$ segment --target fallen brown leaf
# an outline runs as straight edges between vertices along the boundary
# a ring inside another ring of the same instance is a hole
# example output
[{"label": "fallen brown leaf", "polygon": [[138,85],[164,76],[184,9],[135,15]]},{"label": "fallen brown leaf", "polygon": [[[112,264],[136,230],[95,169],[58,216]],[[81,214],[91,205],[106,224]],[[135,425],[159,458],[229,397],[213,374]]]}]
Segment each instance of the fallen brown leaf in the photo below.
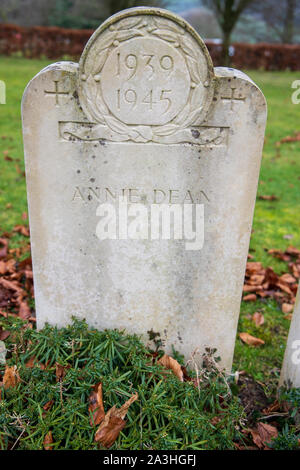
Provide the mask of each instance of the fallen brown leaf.
[{"label": "fallen brown leaf", "polygon": [[16,225],[13,230],[15,232],[22,234],[24,236],[29,237],[30,235],[29,228],[23,225]]},{"label": "fallen brown leaf", "polygon": [[10,332],[6,330],[2,330],[4,329],[0,326],[0,340],[4,341],[5,340],[10,336]]},{"label": "fallen brown leaf", "polygon": [[107,448],[111,447],[117,438],[119,434],[124,427],[126,423],[124,419],[127,413],[129,407],[133,402],[137,400],[139,394],[135,393],[120,409],[117,409],[115,405],[107,412],[97,431],[95,435],[95,441],[98,442]]},{"label": "fallen brown leaf", "polygon": [[23,319],[29,319],[31,316],[31,311],[26,301],[21,301],[20,304],[19,313],[19,317]]},{"label": "fallen brown leaf", "polygon": [[275,145],[280,146],[280,144],[285,143],[296,142],[300,141],[300,132],[296,132],[298,131],[294,132],[294,135],[291,136],[289,135],[281,139],[281,140],[275,143],[277,144]]},{"label": "fallen brown leaf", "polygon": [[38,365],[41,369],[41,366],[39,365],[37,360],[35,356],[33,356],[25,363],[25,367],[28,368],[32,368],[36,365]]},{"label": "fallen brown leaf", "polygon": [[91,416],[90,418],[90,422],[91,426],[95,425],[99,425],[105,417],[105,413],[103,404],[102,389],[102,383],[99,382],[99,383],[94,386],[92,392],[89,397],[89,407],[88,409]]},{"label": "fallen brown leaf", "polygon": [[0,259],[3,258],[5,258],[7,256],[8,248],[8,242],[6,238],[0,238]]},{"label": "fallen brown leaf", "polygon": [[243,301],[255,301],[257,300],[257,296],[254,294],[248,294],[250,295],[245,295],[247,296],[243,297]]},{"label": "fallen brown leaf", "polygon": [[269,446],[267,444],[271,443],[272,439],[277,437],[278,436],[278,432],[276,428],[275,427],[268,424],[262,423],[258,423],[256,429],[250,430],[251,436],[252,434],[253,442],[261,449],[269,449]]},{"label": "fallen brown leaf", "polygon": [[215,426],[220,422],[222,418],[218,416],[213,417],[210,421],[210,423],[214,426]]},{"label": "fallen brown leaf", "polygon": [[259,346],[265,344],[265,341],[264,341],[249,334],[245,332],[243,332],[239,334],[239,336],[243,342],[249,345],[254,346]]},{"label": "fallen brown leaf", "polygon": [[53,445],[52,447],[53,442],[53,438],[52,433],[50,430],[45,436],[43,443],[43,445],[45,450],[53,450]]},{"label": "fallen brown leaf", "polygon": [[261,262],[247,262],[246,269],[249,273],[255,273],[260,271],[264,269],[263,268]]},{"label": "fallen brown leaf", "polygon": [[55,400],[51,400],[47,402],[43,407],[44,412],[42,414],[43,417],[45,417],[48,411],[52,408],[54,401]]},{"label": "fallen brown leaf", "polygon": [[289,314],[293,312],[294,306],[293,304],[283,303],[282,306],[282,312],[285,314]]},{"label": "fallen brown leaf", "polygon": [[277,201],[279,198],[277,196],[273,195],[260,195],[258,198],[261,200],[273,201]]},{"label": "fallen brown leaf", "polygon": [[103,421],[97,431],[95,435],[95,441],[103,445],[104,447],[109,448],[113,445],[119,434],[125,426],[126,422],[114,414],[116,409],[115,406],[109,410],[105,416]]},{"label": "fallen brown leaf", "polygon": [[[251,285],[245,284],[243,287],[243,292],[249,292],[247,293],[256,292],[263,289],[261,288],[263,287],[255,285]],[[244,298],[243,301],[245,298],[244,296]]]},{"label": "fallen brown leaf", "polygon": [[135,402],[138,398],[138,393],[136,392],[135,394],[131,396],[129,400],[128,400],[122,405],[120,409],[117,409],[117,415],[123,419],[124,419],[127,413],[129,408],[133,402]]},{"label": "fallen brown leaf", "polygon": [[279,277],[279,280],[284,282],[286,283],[290,283],[292,284],[296,282],[296,280],[291,274],[287,273],[283,274],[283,275]]},{"label": "fallen brown leaf", "polygon": [[293,246],[289,246],[286,250],[285,252],[290,255],[295,256],[300,256],[300,249],[297,248]]},{"label": "fallen brown leaf", "polygon": [[252,316],[252,320],[253,320],[257,327],[263,325],[264,323],[264,315],[259,312],[255,312]]},{"label": "fallen brown leaf", "polygon": [[276,411],[280,410],[280,404],[277,399],[275,402],[271,404],[271,405],[261,411],[265,415],[269,415],[271,413],[278,412]]},{"label": "fallen brown leaf", "polygon": [[5,389],[12,388],[16,387],[17,385],[20,381],[20,377],[18,373],[17,368],[16,366],[12,366],[10,367],[6,365],[5,372],[3,378],[3,385]]},{"label": "fallen brown leaf", "polygon": [[58,382],[62,381],[66,374],[66,367],[63,366],[58,363],[56,363],[56,381]]},{"label": "fallen brown leaf", "polygon": [[156,362],[159,364],[163,366],[167,369],[172,370],[174,374],[178,377],[180,381],[184,382],[184,375],[182,370],[182,366],[179,364],[177,360],[166,354],[165,354]]}]

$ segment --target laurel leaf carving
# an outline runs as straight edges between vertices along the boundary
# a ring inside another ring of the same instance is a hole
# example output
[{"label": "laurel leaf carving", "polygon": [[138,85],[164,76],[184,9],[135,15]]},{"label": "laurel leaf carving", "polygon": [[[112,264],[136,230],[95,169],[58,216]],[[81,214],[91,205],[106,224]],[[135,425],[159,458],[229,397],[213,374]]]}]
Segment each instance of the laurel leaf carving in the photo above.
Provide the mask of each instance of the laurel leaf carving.
[{"label": "laurel leaf carving", "polygon": [[92,73],[95,75],[100,73],[106,61],[108,54],[108,48],[101,51],[96,59],[96,62]]},{"label": "laurel leaf carving", "polygon": [[177,35],[169,31],[160,30],[156,30],[152,32],[152,34],[159,37],[160,38],[169,42],[176,42],[177,40]]},{"label": "laurel leaf carving", "polygon": [[[173,135],[202,120],[203,104],[203,99],[206,94],[203,84],[206,79],[207,68],[206,59],[203,53],[196,48],[196,42],[188,37],[183,27],[161,18],[148,18],[145,23],[145,17],[126,18],[111,26],[110,30],[105,32],[96,46],[94,61],[87,61],[84,68],[84,72],[88,79],[80,83],[89,113],[95,122],[106,126],[114,133],[113,140],[130,140],[137,142],[159,141],[161,137]],[[172,121],[164,125],[157,126],[145,125],[128,125],[113,115],[103,98],[100,82],[101,73],[112,47],[117,46],[119,42],[126,41],[133,38],[146,36],[155,37],[179,47],[179,53],[184,56],[192,83],[188,100],[183,108]],[[93,76],[99,75],[96,82]]]},{"label": "laurel leaf carving", "polygon": [[101,51],[105,49],[106,49],[112,45],[117,35],[117,32],[115,31],[111,32],[109,32],[105,37],[101,43]]},{"label": "laurel leaf carving", "polygon": [[194,82],[197,84],[199,84],[201,80],[199,70],[198,64],[195,60],[188,56],[187,57],[187,63],[190,74],[193,81]]},{"label": "laurel leaf carving", "polygon": [[193,125],[197,119],[200,115],[202,111],[202,106],[200,107],[190,114],[190,115],[187,122],[182,125]]},{"label": "laurel leaf carving", "polygon": [[191,109],[191,105],[188,103],[176,117],[173,121],[173,123],[179,126],[180,126],[186,121],[190,114]]},{"label": "laurel leaf carving", "polygon": [[129,29],[137,27],[142,21],[142,18],[138,18],[134,17],[135,18],[125,18],[125,19],[120,21],[116,29],[119,31],[126,29]]},{"label": "laurel leaf carving", "polygon": [[116,40],[120,41],[124,41],[136,37],[140,36],[144,36],[143,32],[139,30],[135,29],[131,30],[126,30],[118,32],[116,36]]},{"label": "laurel leaf carving", "polygon": [[156,27],[160,29],[166,29],[175,32],[175,33],[184,35],[185,33],[184,29],[182,28],[178,25],[175,26],[175,25],[169,23],[169,22],[161,20],[162,19],[153,18],[153,21]]},{"label": "laurel leaf carving", "polygon": [[191,90],[191,97],[190,97],[192,105],[192,111],[195,109],[199,109],[199,106],[201,106],[203,101],[204,93],[203,91],[204,89],[203,85],[200,83],[198,86]]},{"label": "laurel leaf carving", "polygon": [[148,141],[152,140],[153,136],[152,128],[149,126],[145,126],[139,125],[134,128],[136,132],[143,137],[147,141]]},{"label": "laurel leaf carving", "polygon": [[106,117],[105,115],[105,120],[108,125],[112,130],[121,134],[128,134],[128,126],[115,118],[112,116],[107,115]]},{"label": "laurel leaf carving", "polygon": [[170,135],[177,130],[178,130],[178,126],[175,124],[167,124],[165,125],[160,127],[156,129],[155,134],[155,135],[160,136],[165,136]]},{"label": "laurel leaf carving", "polygon": [[194,49],[194,45],[192,41],[191,41],[186,37],[180,37],[180,45],[185,54],[186,54],[197,60],[197,56]]},{"label": "laurel leaf carving", "polygon": [[88,104],[88,108],[91,115],[96,121],[100,123],[104,123],[103,114],[98,108],[95,104],[99,104],[96,99],[97,97],[97,85],[92,75],[89,75],[88,79],[84,83],[83,88],[83,92],[86,98]]}]

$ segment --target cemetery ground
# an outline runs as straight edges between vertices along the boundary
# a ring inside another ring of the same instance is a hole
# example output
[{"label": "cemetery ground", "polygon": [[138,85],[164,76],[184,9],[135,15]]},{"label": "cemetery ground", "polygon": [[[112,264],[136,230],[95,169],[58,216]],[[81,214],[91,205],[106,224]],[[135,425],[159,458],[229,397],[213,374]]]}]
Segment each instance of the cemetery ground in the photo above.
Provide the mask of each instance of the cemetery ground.
[{"label": "cemetery ground", "polygon": [[[300,235],[299,224],[300,202],[300,142],[299,115],[300,107],[291,103],[291,83],[298,78],[296,73],[249,71],[249,75],[262,89],[268,104],[268,120],[248,262],[256,264],[248,265],[248,273],[263,277],[254,288],[243,293],[249,299],[242,302],[234,360],[233,371],[239,371],[227,383],[213,359],[218,353],[208,352],[205,369],[198,378],[193,367],[187,371],[177,363],[164,356],[154,338],[152,351],[147,350],[137,338],[116,332],[99,332],[88,330],[83,323],[75,322],[72,327],[59,331],[49,327],[37,333],[34,326],[34,301],[32,297],[32,275],[29,257],[30,253],[20,111],[21,96],[28,80],[51,61],[29,60],[18,58],[1,58],[0,79],[5,81],[7,89],[6,105],[0,107],[1,134],[0,139],[0,279],[0,331],[0,338],[7,347],[7,366],[0,364],[0,448],[31,449],[94,449],[112,445],[111,449],[228,449],[257,448],[298,449],[300,396],[299,390],[285,392],[277,402],[277,388],[290,320],[300,260]],[[181,358],[175,351],[173,357],[181,363]],[[106,428],[100,423],[103,417]]]}]

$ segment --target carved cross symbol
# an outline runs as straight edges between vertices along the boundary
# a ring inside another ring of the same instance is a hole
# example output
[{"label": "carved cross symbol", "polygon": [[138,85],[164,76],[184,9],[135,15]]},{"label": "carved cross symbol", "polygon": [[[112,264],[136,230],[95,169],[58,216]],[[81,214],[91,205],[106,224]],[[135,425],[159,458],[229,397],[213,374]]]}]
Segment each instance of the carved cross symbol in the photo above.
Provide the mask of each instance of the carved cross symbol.
[{"label": "carved cross symbol", "polygon": [[44,90],[44,93],[47,94],[51,95],[55,95],[55,102],[56,106],[59,106],[59,95],[69,95],[69,92],[59,91],[58,89],[58,85],[59,81],[57,80],[54,81],[55,86],[55,90],[53,91],[48,91]]},{"label": "carved cross symbol", "polygon": [[226,100],[230,100],[231,102],[230,109],[233,110],[233,105],[235,101],[245,101],[245,97],[237,96],[235,96],[235,92],[236,88],[234,87],[232,87],[231,90],[231,95],[230,97],[226,97],[222,96],[221,99]]}]

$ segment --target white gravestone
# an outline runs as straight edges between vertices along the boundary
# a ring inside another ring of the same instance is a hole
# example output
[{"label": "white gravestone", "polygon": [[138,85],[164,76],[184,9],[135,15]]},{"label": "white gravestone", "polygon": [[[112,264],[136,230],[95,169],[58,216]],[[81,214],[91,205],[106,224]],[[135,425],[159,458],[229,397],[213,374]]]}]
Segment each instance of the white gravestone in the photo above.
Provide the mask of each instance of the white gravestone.
[{"label": "white gravestone", "polygon": [[[125,11],[110,18],[93,34],[85,48],[79,63],[59,62],[44,68],[28,85],[23,97],[22,114],[38,328],[47,322],[61,326],[69,323],[72,316],[86,318],[89,324],[100,329],[117,328],[143,335],[146,341],[149,330],[159,334],[167,351],[173,346],[188,358],[196,350],[203,352],[205,347],[216,347],[228,371],[231,366],[263,144],[266,116],[266,103],[261,91],[245,74],[232,69],[214,68],[204,43],[194,30],[182,19],[168,11],[151,8],[138,8]],[[155,226],[157,211],[169,209],[171,238]],[[192,226],[175,229],[181,209],[187,220],[192,213]],[[124,215],[114,217],[113,210]],[[111,234],[103,240],[105,230]]]},{"label": "white gravestone", "polygon": [[298,388],[300,387],[300,284],[299,282],[298,292],[295,305],[290,327],[286,348],[280,379],[280,385],[282,386]]}]

